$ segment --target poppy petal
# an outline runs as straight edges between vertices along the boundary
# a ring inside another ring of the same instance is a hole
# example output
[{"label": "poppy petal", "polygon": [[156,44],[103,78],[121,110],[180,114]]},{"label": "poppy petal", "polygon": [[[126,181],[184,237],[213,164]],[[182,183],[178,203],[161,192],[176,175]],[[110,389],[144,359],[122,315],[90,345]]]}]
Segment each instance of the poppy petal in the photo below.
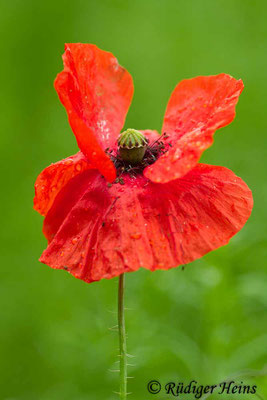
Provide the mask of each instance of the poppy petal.
[{"label": "poppy petal", "polygon": [[160,135],[157,130],[151,130],[148,129],[144,130],[140,130],[140,131],[149,141],[149,145],[153,144],[153,142],[154,142],[160,138]]},{"label": "poppy petal", "polygon": [[35,186],[34,209],[40,213],[40,214],[45,216],[51,207],[57,195],[68,182],[70,180],[75,176],[88,169],[93,169],[92,165],[84,155],[82,152],[78,152],[78,153],[60,161],[52,164],[43,170],[38,176],[36,181]]},{"label": "poppy petal", "polygon": [[164,139],[171,143],[172,148],[158,159],[155,164],[147,168],[144,172],[145,176],[154,182],[165,183],[183,176],[196,165],[203,151],[212,145],[213,141],[213,135],[216,130],[229,124],[235,118],[235,107],[244,86],[242,80],[237,80],[226,74],[222,74],[214,76],[201,76],[180,82],[176,87],[169,100],[165,114],[162,132],[167,134]]},{"label": "poppy petal", "polygon": [[[69,192],[74,181],[82,187],[76,204],[71,206],[54,232],[54,237],[42,255],[40,261],[54,268],[65,268],[75,276],[88,282],[96,281],[105,278],[111,278],[125,272],[134,271],[142,267],[152,270],[172,268],[192,261],[215,249],[228,243],[229,239],[242,228],[250,215],[253,203],[251,191],[243,181],[228,168],[199,164],[182,178],[163,185],[153,183],[142,176],[135,178],[125,175],[124,185],[113,184],[110,188],[97,171],[85,171],[70,182]],[[59,202],[49,211],[55,214],[60,206]],[[46,224],[50,221],[48,213]]]},{"label": "poppy petal", "polygon": [[131,76],[126,70],[119,65],[117,60],[111,53],[101,50],[93,44],[66,44],[63,57],[64,67],[64,71],[60,72],[55,81],[55,87],[62,103],[66,109],[71,127],[76,137],[79,148],[86,156],[107,179],[111,181],[115,179],[116,173],[115,169],[111,161],[105,152],[106,148],[113,147],[118,136],[123,127],[125,118],[133,96],[133,84]]}]

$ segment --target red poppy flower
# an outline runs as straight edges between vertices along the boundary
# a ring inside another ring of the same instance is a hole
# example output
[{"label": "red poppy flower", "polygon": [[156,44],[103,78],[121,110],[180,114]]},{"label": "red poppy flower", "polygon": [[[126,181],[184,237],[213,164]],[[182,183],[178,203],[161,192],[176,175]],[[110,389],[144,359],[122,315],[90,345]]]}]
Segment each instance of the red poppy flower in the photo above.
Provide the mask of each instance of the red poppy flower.
[{"label": "red poppy flower", "polygon": [[188,263],[221,246],[227,244],[230,238],[242,228],[250,215],[253,203],[251,191],[243,181],[227,168],[197,163],[202,153],[212,144],[214,131],[232,122],[235,115],[235,107],[243,87],[243,82],[225,74],[214,76],[202,76],[180,82],[172,94],[165,113],[161,139],[156,131],[147,130],[142,132],[149,141],[148,153],[141,166],[122,168],[117,150],[117,141],[133,96],[133,83],[130,74],[120,66],[113,55],[89,44],[67,44],[63,55],[64,69],[55,79],[55,87],[68,115],[70,125],[76,137],[80,150],[77,154],[49,166],[38,177],[35,186],[36,193],[34,201],[34,208],[45,216],[43,231],[48,241],[48,246],[39,260],[53,268],[66,269],[76,277],[88,282],[113,277],[125,272],[135,271],[141,267],[151,270],[171,268]]}]

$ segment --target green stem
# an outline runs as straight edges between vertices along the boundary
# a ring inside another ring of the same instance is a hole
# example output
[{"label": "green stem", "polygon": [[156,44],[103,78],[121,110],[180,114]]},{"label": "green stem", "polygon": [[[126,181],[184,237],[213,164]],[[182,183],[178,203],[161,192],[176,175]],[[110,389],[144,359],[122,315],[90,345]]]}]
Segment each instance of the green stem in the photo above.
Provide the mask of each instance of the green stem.
[{"label": "green stem", "polygon": [[124,308],[124,299],[125,277],[123,273],[119,277],[118,300],[118,319],[119,341],[119,347],[120,355],[119,353],[120,361],[120,399],[125,400],[127,395],[127,364],[126,341],[125,323]]}]

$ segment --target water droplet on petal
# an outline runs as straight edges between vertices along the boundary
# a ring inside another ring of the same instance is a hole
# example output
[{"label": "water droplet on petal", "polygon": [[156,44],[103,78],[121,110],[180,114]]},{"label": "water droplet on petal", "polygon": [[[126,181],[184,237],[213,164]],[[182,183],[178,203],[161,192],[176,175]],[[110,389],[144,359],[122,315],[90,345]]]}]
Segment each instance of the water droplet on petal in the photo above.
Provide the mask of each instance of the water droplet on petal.
[{"label": "water droplet on petal", "polygon": [[178,150],[177,148],[172,158],[172,162],[174,162],[178,160],[181,156],[182,155],[182,151],[178,148]]}]

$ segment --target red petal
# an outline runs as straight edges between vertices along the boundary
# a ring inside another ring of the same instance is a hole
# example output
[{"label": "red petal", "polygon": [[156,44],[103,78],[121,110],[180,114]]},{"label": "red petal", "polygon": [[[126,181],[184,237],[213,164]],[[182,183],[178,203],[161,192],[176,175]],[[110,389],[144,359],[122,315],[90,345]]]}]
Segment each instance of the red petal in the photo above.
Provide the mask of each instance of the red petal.
[{"label": "red petal", "polygon": [[251,192],[245,183],[227,168],[199,164],[181,179],[163,185],[152,183],[142,176],[135,179],[125,176],[125,185],[115,184],[109,188],[102,177],[95,171],[87,171],[72,180],[60,203],[54,205],[46,218],[45,225],[49,225],[53,218],[48,217],[55,215],[64,203],[64,197],[67,204],[68,193],[74,192],[72,184],[76,180],[75,187],[81,187],[76,203],[68,206],[60,223],[52,228],[55,236],[40,258],[42,262],[56,268],[66,268],[75,276],[88,282],[116,276],[124,272],[134,271],[141,267],[152,270],[159,269],[167,269],[191,262],[210,251],[228,243],[229,239],[243,227],[251,212],[253,202]]},{"label": "red petal", "polygon": [[63,54],[64,70],[57,77],[55,81],[55,87],[62,103],[65,107],[68,114],[70,125],[76,137],[79,148],[107,179],[111,180],[115,179],[116,174],[115,169],[111,161],[104,151],[108,147],[113,147],[120,132],[123,127],[125,118],[133,95],[133,83],[130,74],[123,68],[118,63],[117,59],[110,53],[101,50],[94,45],[86,44],[66,44],[64,56]]},{"label": "red petal", "polygon": [[183,176],[196,165],[203,151],[212,145],[213,139],[213,135],[216,130],[232,122],[235,116],[235,107],[244,86],[242,80],[237,80],[226,74],[222,74],[215,76],[202,76],[180,82],[176,87],[170,98],[166,111],[163,124],[162,133],[166,132],[169,137],[166,141],[172,144],[172,149],[166,153],[154,164],[146,169],[144,173],[146,177],[155,182],[165,183]]},{"label": "red petal", "polygon": [[40,213],[40,214],[45,216],[52,205],[57,195],[68,182],[70,180],[75,176],[88,169],[92,169],[92,166],[82,152],[78,152],[78,153],[72,156],[62,160],[49,166],[42,171],[37,178],[35,186],[34,209]]},{"label": "red petal", "polygon": [[159,139],[160,135],[157,130],[151,130],[148,129],[144,130],[140,130],[140,131],[149,141],[149,145],[150,145],[154,144],[152,143]]}]

